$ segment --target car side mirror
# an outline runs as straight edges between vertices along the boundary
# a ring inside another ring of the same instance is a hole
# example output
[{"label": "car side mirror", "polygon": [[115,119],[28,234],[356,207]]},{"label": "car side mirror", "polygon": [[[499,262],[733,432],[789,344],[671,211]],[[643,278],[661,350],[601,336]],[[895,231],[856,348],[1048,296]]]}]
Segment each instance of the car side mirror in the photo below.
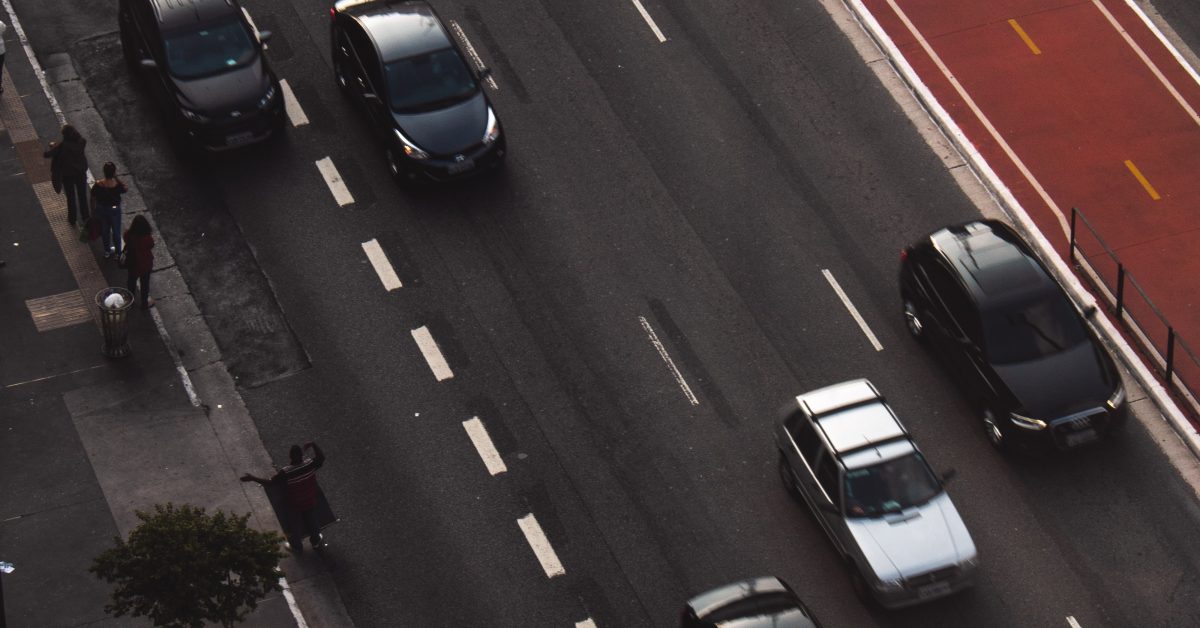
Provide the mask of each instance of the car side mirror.
[{"label": "car side mirror", "polygon": [[141,68],[149,70],[153,69],[157,69],[158,66],[156,61],[154,59],[146,58],[141,60],[139,64]]},{"label": "car side mirror", "polygon": [[269,41],[273,35],[272,31],[268,30],[261,30],[257,32],[258,38],[261,43],[265,43]]},{"label": "car side mirror", "polygon": [[957,476],[957,472],[955,468],[948,468],[943,470],[941,474],[941,479],[943,483],[948,482],[952,480]]}]

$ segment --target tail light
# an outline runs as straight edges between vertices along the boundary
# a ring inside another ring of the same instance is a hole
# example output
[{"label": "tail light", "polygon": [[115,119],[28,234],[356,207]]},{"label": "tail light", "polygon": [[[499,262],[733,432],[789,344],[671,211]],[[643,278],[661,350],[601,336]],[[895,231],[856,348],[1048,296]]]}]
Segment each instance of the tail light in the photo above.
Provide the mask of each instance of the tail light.
[{"label": "tail light", "polygon": [[908,254],[908,250],[905,248],[900,250],[900,261],[903,262],[907,260]]}]

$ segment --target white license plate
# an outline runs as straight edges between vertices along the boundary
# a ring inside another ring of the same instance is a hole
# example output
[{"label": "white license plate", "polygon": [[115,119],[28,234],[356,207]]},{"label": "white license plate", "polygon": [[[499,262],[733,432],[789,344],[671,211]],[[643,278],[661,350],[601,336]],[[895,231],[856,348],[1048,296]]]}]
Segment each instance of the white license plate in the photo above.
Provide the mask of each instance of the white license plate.
[{"label": "white license plate", "polygon": [[235,146],[251,142],[254,138],[253,132],[247,131],[238,133],[232,134],[226,136],[226,144],[229,146]]},{"label": "white license plate", "polygon": [[1072,447],[1097,440],[1097,435],[1095,431],[1091,429],[1078,432],[1067,434],[1065,437],[1065,442],[1068,447]]},{"label": "white license plate", "polygon": [[451,164],[448,168],[448,174],[459,174],[471,170],[475,167],[475,162],[469,159],[464,161]]},{"label": "white license plate", "polygon": [[932,584],[920,587],[917,590],[918,597],[923,599],[928,598],[935,597],[947,594],[951,591],[951,585],[947,582],[937,582]]}]

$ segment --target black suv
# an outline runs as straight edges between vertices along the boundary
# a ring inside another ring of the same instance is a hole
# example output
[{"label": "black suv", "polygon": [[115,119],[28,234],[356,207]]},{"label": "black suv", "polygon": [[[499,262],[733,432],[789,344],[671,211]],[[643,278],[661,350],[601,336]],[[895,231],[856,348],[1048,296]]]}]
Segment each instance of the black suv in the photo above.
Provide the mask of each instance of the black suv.
[{"label": "black suv", "polygon": [[505,154],[505,141],[499,121],[480,83],[488,70],[478,71],[467,60],[432,8],[424,2],[395,2],[383,0],[343,0],[333,6],[331,33],[333,67],[338,88],[363,104],[373,125],[384,140],[389,168],[394,177],[404,181],[427,180],[443,181],[472,175],[501,165]]},{"label": "black suv", "polygon": [[900,290],[908,331],[917,339],[925,342],[960,382],[970,399],[978,403],[984,432],[998,450],[1017,443],[1037,449],[1068,449],[1101,439],[1126,417],[1125,392],[1113,359],[1060,286],[1026,244],[1008,225],[989,220],[943,228],[901,251]]},{"label": "black suv", "polygon": [[143,70],[176,132],[211,150],[223,150],[263,140],[283,126],[284,112],[278,79],[270,69],[263,53],[270,32],[257,30],[246,11],[234,0],[119,0],[119,23],[124,56],[131,68]]}]

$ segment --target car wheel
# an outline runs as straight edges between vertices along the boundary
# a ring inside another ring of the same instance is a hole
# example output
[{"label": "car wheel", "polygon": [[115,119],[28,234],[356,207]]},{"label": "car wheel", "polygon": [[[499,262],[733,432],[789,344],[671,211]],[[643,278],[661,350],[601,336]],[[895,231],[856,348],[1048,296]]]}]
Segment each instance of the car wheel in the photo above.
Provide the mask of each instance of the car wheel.
[{"label": "car wheel", "polygon": [[778,468],[782,482],[791,496],[795,497],[799,497],[799,492],[795,483],[795,479],[791,471],[784,454],[780,451],[779,455]]},{"label": "car wheel", "polygon": [[1006,450],[1008,444],[1004,429],[998,416],[992,408],[984,408],[982,415],[982,421],[985,434],[993,447],[1000,451]]},{"label": "car wheel", "polygon": [[920,318],[918,311],[915,305],[909,297],[903,296],[903,307],[906,325],[909,333],[913,338],[920,342],[924,342],[925,336],[923,323]]}]

